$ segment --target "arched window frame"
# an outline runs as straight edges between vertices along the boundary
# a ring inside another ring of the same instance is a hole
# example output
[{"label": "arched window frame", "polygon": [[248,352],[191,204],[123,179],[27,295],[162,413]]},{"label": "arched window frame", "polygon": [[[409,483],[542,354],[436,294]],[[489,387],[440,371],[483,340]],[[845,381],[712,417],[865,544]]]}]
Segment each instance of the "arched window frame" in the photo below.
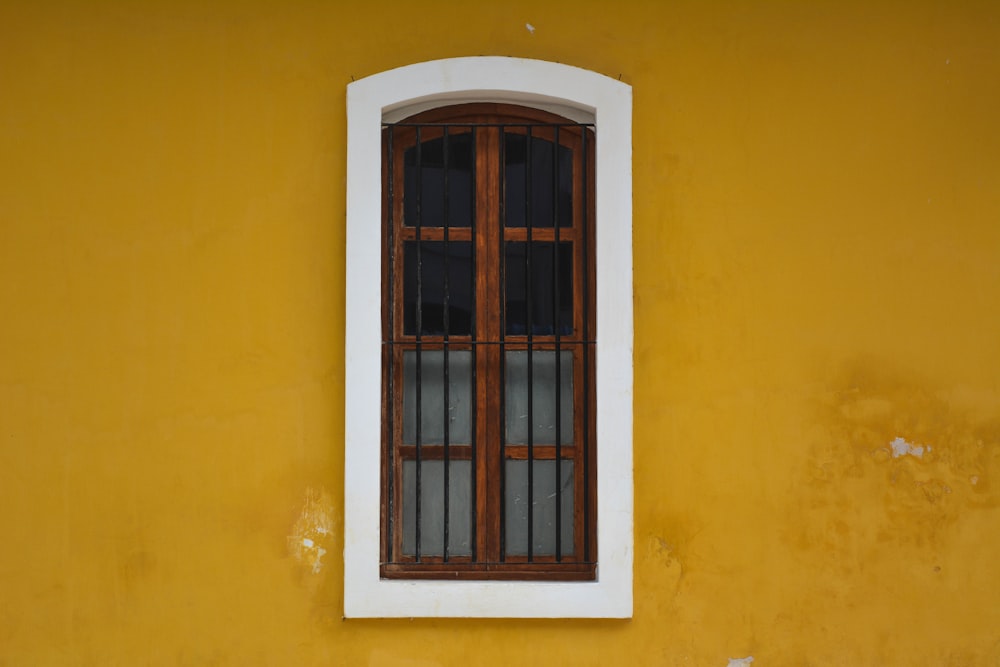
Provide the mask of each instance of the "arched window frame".
[{"label": "arched window frame", "polygon": [[[543,61],[498,57],[468,57],[419,63],[374,75],[348,85],[347,236],[345,364],[345,449],[344,614],[348,617],[630,617],[632,608],[632,374],[631,87],[618,81],[584,69]],[[598,510],[597,523],[597,580],[581,582],[399,580],[379,578],[380,519],[381,325],[381,223],[381,125],[427,109],[466,102],[507,102],[542,109],[596,126],[596,299],[598,340],[596,350]]]}]

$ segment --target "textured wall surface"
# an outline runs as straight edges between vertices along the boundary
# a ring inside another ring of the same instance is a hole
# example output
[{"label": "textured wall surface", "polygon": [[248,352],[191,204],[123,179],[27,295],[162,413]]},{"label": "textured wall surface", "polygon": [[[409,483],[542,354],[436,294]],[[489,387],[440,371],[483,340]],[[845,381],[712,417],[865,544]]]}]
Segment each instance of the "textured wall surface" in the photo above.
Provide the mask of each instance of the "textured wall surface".
[{"label": "textured wall surface", "polygon": [[[1000,25],[1000,7],[991,2],[412,2],[8,2],[0,12],[0,665],[362,665],[543,664],[729,665],[928,665],[1000,665]],[[342,621],[343,409],[345,86],[351,79],[420,60],[479,54],[524,56],[573,64],[621,79],[634,87],[635,408],[635,615],[631,621]]]}]

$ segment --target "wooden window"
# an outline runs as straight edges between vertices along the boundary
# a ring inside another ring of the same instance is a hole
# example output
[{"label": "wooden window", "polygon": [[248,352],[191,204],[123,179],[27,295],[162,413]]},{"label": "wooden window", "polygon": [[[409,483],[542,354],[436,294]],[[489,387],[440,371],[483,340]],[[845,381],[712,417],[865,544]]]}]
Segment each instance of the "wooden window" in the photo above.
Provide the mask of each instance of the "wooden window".
[{"label": "wooden window", "polygon": [[383,128],[381,577],[387,578],[591,580],[596,574],[595,304],[594,299],[594,128],[539,110],[503,104],[475,103],[429,110]]}]

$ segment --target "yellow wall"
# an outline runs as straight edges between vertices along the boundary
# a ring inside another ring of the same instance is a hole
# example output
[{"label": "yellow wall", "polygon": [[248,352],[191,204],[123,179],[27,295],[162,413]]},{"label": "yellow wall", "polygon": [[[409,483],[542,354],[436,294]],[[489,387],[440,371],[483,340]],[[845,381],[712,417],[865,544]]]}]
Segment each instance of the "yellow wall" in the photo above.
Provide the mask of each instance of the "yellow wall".
[{"label": "yellow wall", "polygon": [[[753,665],[998,665],[1000,656],[1000,6],[992,2],[793,1],[445,2],[46,2],[6,0],[0,14],[0,665],[165,665],[727,665],[729,658],[756,657]],[[626,81],[635,88],[635,617],[630,621],[342,621],[342,576],[345,86],[352,79],[418,60],[477,54],[516,55],[579,65]],[[327,551],[314,574],[315,553],[291,549],[289,539],[309,534]],[[896,437],[927,448],[922,457],[890,455]]]}]

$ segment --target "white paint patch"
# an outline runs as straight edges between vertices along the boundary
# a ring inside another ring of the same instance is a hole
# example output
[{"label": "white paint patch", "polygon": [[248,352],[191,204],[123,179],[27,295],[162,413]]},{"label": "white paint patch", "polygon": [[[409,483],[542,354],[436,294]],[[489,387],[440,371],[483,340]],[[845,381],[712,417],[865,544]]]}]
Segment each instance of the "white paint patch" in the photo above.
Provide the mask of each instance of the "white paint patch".
[{"label": "white paint patch", "polygon": [[753,656],[749,656],[745,658],[735,658],[737,659],[730,658],[727,667],[748,667],[754,660]]},{"label": "white paint patch", "polygon": [[532,24],[528,23],[525,24],[526,29],[529,33],[533,35],[536,29]]},{"label": "white paint patch", "polygon": [[973,486],[977,484],[979,480],[978,476],[974,475],[970,477],[970,482]]},{"label": "white paint patch", "polygon": [[333,530],[333,507],[329,494],[324,491],[306,489],[305,500],[301,514],[295,523],[288,539],[290,553],[298,561],[308,568],[314,574],[319,574],[323,568],[322,558],[328,551],[323,545],[328,541]]},{"label": "white paint patch", "polygon": [[[913,444],[900,437],[896,437],[893,441],[889,443],[892,450],[892,454],[895,459],[908,454],[921,459],[926,447]],[[926,451],[930,452],[931,448],[927,446]]]}]

